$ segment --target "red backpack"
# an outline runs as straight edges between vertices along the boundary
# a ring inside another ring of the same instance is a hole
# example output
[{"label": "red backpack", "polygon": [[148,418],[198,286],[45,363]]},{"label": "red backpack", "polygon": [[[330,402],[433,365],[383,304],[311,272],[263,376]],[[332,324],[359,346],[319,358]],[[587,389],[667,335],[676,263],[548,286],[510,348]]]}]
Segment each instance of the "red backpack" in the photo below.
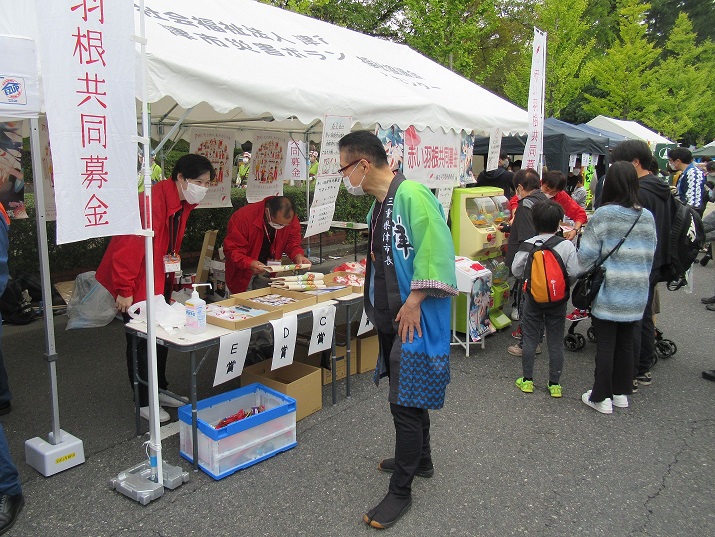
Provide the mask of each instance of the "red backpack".
[{"label": "red backpack", "polygon": [[563,237],[553,236],[544,242],[540,241],[533,243],[524,242],[518,250],[529,253],[524,273],[523,291],[531,296],[536,305],[542,307],[548,307],[557,305],[567,302],[569,298],[569,290],[568,275],[561,256],[553,249],[556,245],[565,240]]}]

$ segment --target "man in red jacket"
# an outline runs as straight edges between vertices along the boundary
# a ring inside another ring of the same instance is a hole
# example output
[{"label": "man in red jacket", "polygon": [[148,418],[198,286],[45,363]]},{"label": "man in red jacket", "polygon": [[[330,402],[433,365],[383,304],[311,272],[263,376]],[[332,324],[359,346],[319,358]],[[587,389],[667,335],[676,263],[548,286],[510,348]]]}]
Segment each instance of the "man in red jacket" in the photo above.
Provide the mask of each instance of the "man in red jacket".
[{"label": "man in red jacket", "polygon": [[[222,247],[226,258],[226,284],[231,293],[240,293],[248,290],[255,276],[265,275],[268,261],[280,261],[284,252],[294,263],[311,265],[301,246],[301,230],[292,200],[287,196],[268,197],[260,202],[244,206],[234,213],[228,223],[227,234]],[[255,283],[254,287],[262,286]]]}]

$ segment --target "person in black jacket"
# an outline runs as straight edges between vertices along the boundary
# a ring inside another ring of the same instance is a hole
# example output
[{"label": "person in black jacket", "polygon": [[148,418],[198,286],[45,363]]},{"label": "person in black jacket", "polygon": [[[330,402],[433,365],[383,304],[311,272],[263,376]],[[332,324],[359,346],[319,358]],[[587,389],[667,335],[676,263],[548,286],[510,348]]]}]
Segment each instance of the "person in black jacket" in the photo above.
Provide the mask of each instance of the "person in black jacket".
[{"label": "person in black jacket", "polygon": [[486,186],[499,188],[503,190],[505,195],[508,199],[512,197],[514,193],[514,188],[513,184],[514,174],[506,169],[509,163],[508,155],[505,151],[501,151],[499,158],[499,167],[494,170],[484,171],[480,172],[477,178],[476,185],[478,187]]},{"label": "person in black jacket", "polygon": [[642,206],[651,212],[655,220],[657,243],[653,264],[650,275],[650,282],[648,300],[640,325],[634,331],[634,392],[638,385],[649,385],[652,381],[651,367],[654,362],[655,350],[655,330],[652,311],[653,299],[656,283],[669,280],[670,260],[670,232],[672,203],[670,189],[664,181],[651,174],[650,169],[653,156],[647,144],[643,141],[627,140],[618,145],[611,154],[611,162],[624,161],[631,162],[635,168],[639,179],[639,200]]}]

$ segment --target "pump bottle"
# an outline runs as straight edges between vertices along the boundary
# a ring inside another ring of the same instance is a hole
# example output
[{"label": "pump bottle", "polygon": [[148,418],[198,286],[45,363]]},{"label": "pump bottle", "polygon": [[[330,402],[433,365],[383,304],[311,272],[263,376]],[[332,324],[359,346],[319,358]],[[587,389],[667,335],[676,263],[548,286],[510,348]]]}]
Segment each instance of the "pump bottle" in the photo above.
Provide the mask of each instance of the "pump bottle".
[{"label": "pump bottle", "polygon": [[186,314],[186,332],[197,334],[206,331],[206,302],[200,298],[196,287],[203,286],[212,286],[206,282],[205,284],[192,284],[193,289],[191,297],[185,302]]}]

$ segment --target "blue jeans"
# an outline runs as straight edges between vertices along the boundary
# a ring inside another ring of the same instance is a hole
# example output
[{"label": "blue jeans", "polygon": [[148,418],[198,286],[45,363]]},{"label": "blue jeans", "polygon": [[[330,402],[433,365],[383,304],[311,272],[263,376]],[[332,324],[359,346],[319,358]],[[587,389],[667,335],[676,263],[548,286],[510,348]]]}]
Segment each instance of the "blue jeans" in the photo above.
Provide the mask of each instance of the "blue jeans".
[{"label": "blue jeans", "polygon": [[[10,401],[12,397],[9,387],[8,378],[4,363],[4,359],[1,347],[0,348],[0,404],[2,404]],[[0,315],[0,341],[2,337],[2,319]]]},{"label": "blue jeans", "polygon": [[22,493],[18,472],[11,458],[8,445],[3,426],[0,422],[0,494],[16,495]]}]

